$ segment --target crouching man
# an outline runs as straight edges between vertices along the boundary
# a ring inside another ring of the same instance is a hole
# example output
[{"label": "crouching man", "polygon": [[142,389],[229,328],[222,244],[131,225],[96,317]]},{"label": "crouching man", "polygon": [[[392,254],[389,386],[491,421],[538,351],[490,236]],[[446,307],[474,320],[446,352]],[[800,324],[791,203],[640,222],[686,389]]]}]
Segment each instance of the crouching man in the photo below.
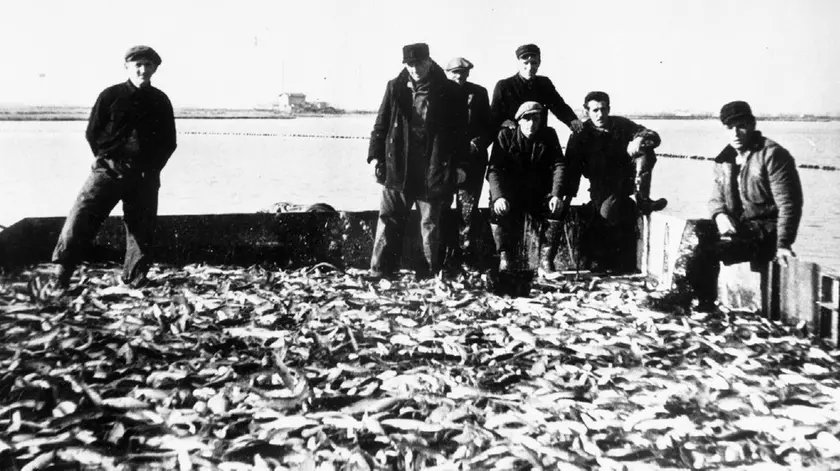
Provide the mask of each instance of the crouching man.
[{"label": "crouching man", "polygon": [[389,277],[398,269],[403,243],[403,237],[411,208],[416,204],[420,212],[422,236],[426,267],[418,276],[435,275],[441,270],[440,249],[440,219],[445,202],[450,201],[456,184],[464,183],[470,146],[467,136],[467,101],[460,87],[448,79],[442,68],[430,58],[429,47],[424,43],[405,45],[403,49],[404,69],[392,80],[388,82],[371,135],[368,162],[375,164],[375,175],[382,188],[379,214],[369,274],[373,278]]},{"label": "crouching man", "polygon": [[568,207],[571,197],[566,195],[564,187],[564,162],[563,153],[555,130],[544,123],[543,106],[532,100],[521,104],[515,115],[517,127],[513,129],[503,128],[499,133],[491,154],[487,177],[490,187],[491,226],[500,260],[499,271],[506,271],[511,267],[514,247],[520,242],[522,222],[526,213],[541,226],[540,237],[540,274],[549,274],[555,271],[554,263],[564,210]]},{"label": "crouching man", "polygon": [[803,195],[800,179],[794,159],[787,150],[775,142],[763,136],[756,128],[756,120],[749,105],[742,101],[734,101],[723,106],[720,113],[720,120],[727,129],[729,143],[715,159],[714,182],[712,196],[709,202],[709,210],[722,239],[718,248],[720,261],[727,265],[747,261],[751,262],[753,271],[758,271],[774,258],[784,265],[794,256],[792,249],[802,215]]},{"label": "crouching man", "polygon": [[67,288],[75,268],[81,261],[85,246],[91,243],[100,227],[118,202],[122,200],[126,235],[126,251],[122,280],[137,288],[147,282],[146,274],[151,264],[150,253],[157,216],[160,173],[176,148],[176,133],[173,108],[165,93],[151,85],[151,80],[162,60],[155,50],[146,46],[136,46],[129,49],[124,56],[128,81],[104,89],[92,109],[85,135],[95,158],[90,175],[81,190],[66,220],[53,253],[53,261],[59,264],[57,282],[60,288]]}]

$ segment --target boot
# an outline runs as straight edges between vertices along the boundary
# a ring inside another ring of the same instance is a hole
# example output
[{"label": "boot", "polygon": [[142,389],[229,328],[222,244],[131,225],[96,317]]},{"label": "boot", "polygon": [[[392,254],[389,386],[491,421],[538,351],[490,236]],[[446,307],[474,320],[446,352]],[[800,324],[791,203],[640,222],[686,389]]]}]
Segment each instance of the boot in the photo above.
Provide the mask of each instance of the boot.
[{"label": "boot", "polygon": [[56,282],[56,287],[61,290],[67,290],[70,286],[71,278],[75,270],[75,266],[67,264],[59,264],[56,274],[55,278]]},{"label": "boot", "polygon": [[540,251],[539,270],[541,276],[551,275],[556,273],[556,269],[554,261],[557,253],[557,249],[563,222],[554,220],[548,220],[543,224],[545,225],[541,243]]},{"label": "boot", "polygon": [[647,215],[654,211],[660,211],[667,206],[667,200],[663,198],[652,200],[650,197],[650,193],[652,173],[651,169],[643,169],[643,162],[642,158],[635,158],[636,169],[635,186],[635,198],[638,211],[643,215]]}]

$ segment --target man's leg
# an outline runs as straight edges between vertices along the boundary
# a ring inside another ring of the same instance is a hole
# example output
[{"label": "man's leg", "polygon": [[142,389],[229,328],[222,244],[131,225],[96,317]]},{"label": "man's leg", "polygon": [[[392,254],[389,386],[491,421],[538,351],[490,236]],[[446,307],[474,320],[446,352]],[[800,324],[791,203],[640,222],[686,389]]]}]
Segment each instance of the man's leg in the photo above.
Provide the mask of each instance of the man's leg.
[{"label": "man's leg", "polygon": [[52,255],[52,261],[60,265],[58,277],[59,284],[64,287],[68,286],[71,275],[81,260],[82,254],[86,246],[91,243],[96,233],[121,197],[123,189],[123,182],[112,175],[105,169],[94,167],[81,189],[65,221]]},{"label": "man's leg", "polygon": [[483,174],[476,181],[470,182],[469,186],[458,191],[458,212],[460,220],[459,229],[459,241],[462,254],[462,262],[469,265],[475,265],[478,261],[478,256],[476,244],[479,233],[481,227],[478,206],[479,201],[483,184]]},{"label": "man's leg", "polygon": [[555,218],[542,216],[540,235],[540,249],[539,272],[542,275],[550,275],[556,273],[556,269],[554,259],[556,258],[558,245],[560,240],[560,236],[563,231],[563,221]]},{"label": "man's leg", "polygon": [[664,198],[653,200],[650,197],[652,174],[653,169],[657,160],[655,153],[653,149],[646,149],[638,155],[634,156],[635,174],[635,197],[638,210],[643,214],[649,214],[654,211],[659,211],[663,209],[667,206],[667,200]]},{"label": "man's leg", "polygon": [[522,232],[521,225],[521,214],[512,207],[506,215],[499,215],[493,210],[491,201],[490,210],[490,221],[491,229],[499,259],[499,271],[506,271],[511,268],[513,261],[513,254],[517,245]]},{"label": "man's leg", "polygon": [[159,174],[155,173],[141,178],[131,190],[126,192],[123,198],[124,224],[126,231],[126,252],[122,277],[124,282],[133,284],[142,283],[151,264],[150,252],[153,242],[157,216],[158,204],[158,196],[160,184]]},{"label": "man's leg", "polygon": [[436,198],[431,200],[418,200],[416,201],[420,214],[421,233],[423,244],[423,248],[430,275],[435,275],[441,270],[440,251],[440,223],[442,211],[444,203],[444,198]]},{"label": "man's leg", "polygon": [[617,269],[626,270],[631,251],[635,261],[635,253],[636,235],[635,230],[636,208],[633,200],[623,192],[619,186],[613,189],[601,188],[597,193],[600,198],[592,200],[604,226],[597,233],[593,233],[594,238],[591,249],[591,256],[598,266],[592,269],[602,270],[607,269],[612,270]]},{"label": "man's leg", "polygon": [[409,201],[404,193],[383,187],[380,202],[380,208],[371,261],[371,274],[377,276],[390,275],[397,269],[402,247],[403,236],[410,208],[414,201]]}]

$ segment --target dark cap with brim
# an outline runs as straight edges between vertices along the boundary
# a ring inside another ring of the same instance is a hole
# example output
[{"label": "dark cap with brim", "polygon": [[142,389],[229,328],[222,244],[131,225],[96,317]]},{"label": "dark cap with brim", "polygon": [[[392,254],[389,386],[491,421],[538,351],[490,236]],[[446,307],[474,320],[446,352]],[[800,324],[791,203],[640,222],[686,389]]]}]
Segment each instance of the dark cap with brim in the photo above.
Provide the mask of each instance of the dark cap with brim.
[{"label": "dark cap with brim", "polygon": [[726,126],[731,126],[741,124],[755,123],[755,118],[748,103],[744,101],[734,101],[724,105],[721,109],[720,114],[720,121]]},{"label": "dark cap with brim", "polygon": [[148,46],[140,45],[129,48],[126,52],[124,57],[126,62],[139,60],[142,59],[148,59],[158,66],[162,63],[162,59],[154,49]]},{"label": "dark cap with brim", "polygon": [[521,59],[526,56],[530,55],[534,55],[538,57],[540,56],[540,48],[534,44],[528,44],[520,46],[516,49],[516,55],[517,59]]},{"label": "dark cap with brim", "polygon": [[515,115],[515,119],[518,120],[525,116],[533,114],[537,114],[543,112],[543,107],[540,103],[533,101],[526,101],[519,107]]},{"label": "dark cap with brim", "polygon": [[416,43],[403,46],[403,63],[415,62],[430,58],[429,46],[424,43]]}]

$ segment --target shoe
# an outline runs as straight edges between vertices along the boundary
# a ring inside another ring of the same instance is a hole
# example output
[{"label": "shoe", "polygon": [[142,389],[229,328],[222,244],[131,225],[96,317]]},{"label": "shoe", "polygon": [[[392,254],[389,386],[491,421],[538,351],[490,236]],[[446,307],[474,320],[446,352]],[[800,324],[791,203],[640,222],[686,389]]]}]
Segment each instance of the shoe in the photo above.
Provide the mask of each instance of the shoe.
[{"label": "shoe", "polygon": [[153,285],[153,281],[149,279],[146,273],[143,273],[130,280],[126,280],[124,276],[120,275],[120,281],[125,285],[133,289],[139,289],[144,287],[148,287]]},{"label": "shoe", "polygon": [[639,212],[644,215],[647,215],[655,211],[661,211],[667,206],[668,202],[666,198],[661,198],[654,200],[649,199],[637,194],[636,201]]},{"label": "shoe", "polygon": [[388,279],[393,277],[393,273],[376,268],[370,268],[365,275],[365,278],[372,279],[370,280]]}]

